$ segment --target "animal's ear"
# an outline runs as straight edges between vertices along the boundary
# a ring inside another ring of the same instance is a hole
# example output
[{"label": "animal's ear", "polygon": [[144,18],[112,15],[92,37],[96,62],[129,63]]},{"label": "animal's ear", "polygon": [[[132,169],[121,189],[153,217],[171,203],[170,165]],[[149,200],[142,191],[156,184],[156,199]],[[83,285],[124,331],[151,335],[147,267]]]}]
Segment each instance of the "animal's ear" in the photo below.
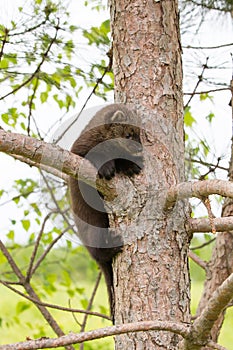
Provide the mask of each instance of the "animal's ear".
[{"label": "animal's ear", "polygon": [[113,115],[111,117],[111,121],[112,123],[116,123],[127,122],[127,116],[123,111],[119,110],[118,110],[116,111],[115,111]]}]

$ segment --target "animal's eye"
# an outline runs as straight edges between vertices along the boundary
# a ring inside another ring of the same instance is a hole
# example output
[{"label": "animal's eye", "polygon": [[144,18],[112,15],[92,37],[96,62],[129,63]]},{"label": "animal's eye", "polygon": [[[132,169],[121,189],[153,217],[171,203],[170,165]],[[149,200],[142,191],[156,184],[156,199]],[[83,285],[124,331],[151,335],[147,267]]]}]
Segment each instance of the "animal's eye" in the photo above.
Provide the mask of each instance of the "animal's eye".
[{"label": "animal's eye", "polygon": [[125,135],[125,138],[128,139],[132,139],[133,137],[133,135],[129,133]]}]

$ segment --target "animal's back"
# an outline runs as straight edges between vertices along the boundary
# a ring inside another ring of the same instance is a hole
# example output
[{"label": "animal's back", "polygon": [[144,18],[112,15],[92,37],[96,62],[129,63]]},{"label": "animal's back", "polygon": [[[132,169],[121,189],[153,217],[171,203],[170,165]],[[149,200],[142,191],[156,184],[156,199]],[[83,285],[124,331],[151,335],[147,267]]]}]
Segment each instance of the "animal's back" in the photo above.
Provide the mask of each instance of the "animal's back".
[{"label": "animal's back", "polygon": [[[143,165],[142,154],[142,148],[140,138],[140,129],[135,123],[134,113],[125,106],[120,104],[112,104],[98,111],[94,117],[74,143],[71,149],[72,152],[88,159],[95,165],[100,176],[110,180],[116,173],[121,172],[128,176],[139,173]],[[78,229],[78,235],[90,253],[92,257],[96,260],[103,272],[106,280],[110,301],[111,311],[113,314],[113,283],[112,260],[116,254],[121,251],[123,243],[122,238],[109,229],[109,219],[104,207],[103,201],[101,195],[92,187],[71,177],[69,181],[72,208],[76,225]]]}]

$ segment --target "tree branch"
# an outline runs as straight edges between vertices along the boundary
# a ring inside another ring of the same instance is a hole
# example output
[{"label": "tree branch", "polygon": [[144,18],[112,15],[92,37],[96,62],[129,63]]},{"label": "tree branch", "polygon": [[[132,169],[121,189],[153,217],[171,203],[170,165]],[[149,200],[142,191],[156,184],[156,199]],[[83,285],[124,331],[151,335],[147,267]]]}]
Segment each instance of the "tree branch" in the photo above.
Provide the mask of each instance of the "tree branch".
[{"label": "tree branch", "polygon": [[[66,174],[49,166],[48,166],[41,164],[39,166],[41,170],[45,171],[53,175],[62,179],[66,182],[68,182],[68,178],[70,178]],[[31,167],[37,167],[38,169],[38,164],[35,162],[22,156],[17,155],[13,154],[11,154],[12,158],[13,158],[16,160],[18,160],[27,164]]]},{"label": "tree branch", "polygon": [[112,319],[108,316],[104,314],[98,312],[90,311],[79,309],[69,307],[69,308],[53,304],[46,303],[41,301],[41,300],[34,299],[34,298],[25,294],[12,286],[13,285],[19,285],[19,283],[15,283],[15,282],[10,283],[7,281],[0,280],[0,283],[15,293],[28,300],[34,303],[34,304],[62,311],[74,313],[88,314],[89,315],[99,317],[103,319],[111,320]]},{"label": "tree branch", "polygon": [[32,164],[39,168],[41,164],[46,167],[53,168],[63,173],[80,179],[91,186],[94,187],[109,200],[114,199],[117,195],[117,194],[111,181],[106,181],[103,179],[96,178],[96,168],[88,161],[70,152],[59,147],[31,137],[16,133],[7,132],[0,128],[0,152],[3,152],[12,155],[20,156],[28,159],[34,163]]},{"label": "tree branch", "polygon": [[187,108],[195,94],[200,83],[202,82],[205,70],[208,68],[208,61],[209,57],[206,58],[206,63],[204,64],[203,65],[202,71],[200,75],[198,76],[198,80],[189,99],[185,105],[184,108],[185,109]]},{"label": "tree branch", "polygon": [[196,344],[199,346],[194,349],[201,349],[202,346],[206,345],[212,328],[215,322],[218,318],[222,311],[227,307],[228,303],[232,300],[233,294],[233,273],[222,283],[222,285],[217,288],[213,295],[207,303],[206,307],[203,310],[200,316],[196,318],[193,324],[193,327],[191,331],[189,336],[186,341],[186,348],[189,349],[189,345],[191,346],[190,349],[192,348],[191,344]]},{"label": "tree branch", "polygon": [[59,29],[59,20],[58,23],[56,27],[55,28],[55,34],[53,38],[51,38],[51,39],[48,46],[46,50],[42,55],[42,57],[41,61],[38,65],[35,71],[30,75],[28,79],[27,79],[21,84],[14,89],[8,93],[0,97],[0,100],[2,100],[10,95],[14,94],[15,93],[23,87],[25,86],[32,81],[34,77],[36,77],[38,73],[39,73],[42,66],[46,60],[50,51],[52,46],[56,41]]},{"label": "tree branch", "polygon": [[68,335],[57,338],[30,340],[28,341],[12,344],[8,344],[0,346],[0,350],[28,350],[50,348],[55,348],[60,346],[64,346],[81,343],[87,341],[98,339],[114,335],[122,334],[132,332],[148,331],[157,330],[163,330],[182,335],[184,337],[188,337],[190,330],[190,325],[174,322],[150,321],[145,321],[143,322],[139,322],[131,323],[103,328],[79,334],[71,333]]},{"label": "tree branch", "polygon": [[206,271],[207,271],[208,265],[206,262],[201,259],[200,258],[200,257],[191,251],[189,251],[188,255],[195,263]]},{"label": "tree branch", "polygon": [[[96,282],[93,289],[92,294],[87,306],[86,311],[90,311],[92,307],[95,296],[99,286],[102,274],[100,271],[97,277]],[[81,327],[80,332],[84,332],[86,327],[88,318],[88,314],[86,313],[84,316],[84,318]],[[83,350],[84,348],[84,343],[81,343],[80,346],[80,350]]]},{"label": "tree branch", "polygon": [[[188,221],[188,230],[190,233],[199,232],[212,232],[212,229],[210,224],[210,220],[207,218],[190,218]],[[233,230],[233,216],[228,216],[230,217],[213,218],[213,222],[216,230],[217,232],[221,232]]]},{"label": "tree branch", "polygon": [[[57,336],[62,336],[65,334],[64,333],[54,318],[45,307],[45,306],[39,304],[40,300],[39,296],[36,293],[30,284],[25,277],[21,272],[19,268],[15,262],[13,258],[1,240],[0,241],[0,249],[10,265],[12,269],[18,278],[19,282],[24,288],[27,292],[30,297],[37,301],[35,304],[38,309],[41,313],[52,329]],[[72,344],[67,344],[66,349],[67,350],[74,350],[73,346],[68,346]],[[6,284],[8,288],[10,286]]]},{"label": "tree branch", "polygon": [[187,198],[196,197],[201,199],[208,196],[213,194],[217,194],[226,197],[233,198],[233,183],[228,181],[222,180],[203,180],[205,181],[188,182],[184,182],[171,187],[168,191],[164,207],[165,211],[173,208],[177,200],[181,200]]},{"label": "tree branch", "polygon": [[203,50],[210,49],[215,49],[222,48],[230,46],[233,46],[233,43],[229,43],[220,45],[212,46],[190,46],[192,45],[183,46],[181,47],[188,49],[198,49],[196,50],[205,49]]}]

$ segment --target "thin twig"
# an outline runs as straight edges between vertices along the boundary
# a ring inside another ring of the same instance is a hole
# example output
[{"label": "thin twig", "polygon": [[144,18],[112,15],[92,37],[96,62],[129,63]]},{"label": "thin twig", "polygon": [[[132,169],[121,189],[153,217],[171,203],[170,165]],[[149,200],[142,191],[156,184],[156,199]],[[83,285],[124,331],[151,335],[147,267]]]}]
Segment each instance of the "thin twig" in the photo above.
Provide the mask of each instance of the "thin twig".
[{"label": "thin twig", "polygon": [[[213,92],[228,91],[230,90],[230,87],[228,87],[224,88],[210,89],[209,90],[203,91],[195,91],[195,95],[209,94],[209,93]],[[194,92],[187,92],[185,93],[184,94],[184,95],[189,96],[189,95],[193,96]]]},{"label": "thin twig", "polygon": [[[90,311],[93,304],[94,298],[96,294],[101,278],[102,273],[100,271],[97,277],[95,285],[90,299],[89,300],[88,307],[87,305],[86,311]],[[84,317],[83,322],[81,326],[80,332],[84,332],[86,327],[88,316],[87,312]],[[80,346],[80,350],[83,350],[84,348],[84,343],[81,343]]]},{"label": "thin twig", "polygon": [[219,165],[219,163],[221,160],[220,156],[217,160],[217,164],[213,164],[213,163],[206,162],[199,158],[200,159],[188,158],[184,159],[189,162],[201,164],[201,165],[211,168],[212,172],[214,168],[215,171],[216,168],[226,171],[230,170],[229,169],[225,167]]},{"label": "thin twig", "polygon": [[87,98],[80,111],[77,115],[77,117],[73,120],[56,140],[54,143],[57,144],[63,137],[69,129],[73,126],[80,116],[87,104],[91,97],[95,92],[99,85],[99,84],[103,82],[103,79],[108,72],[112,69],[112,62],[113,58],[112,51],[112,46],[107,54],[107,55],[109,58],[109,62],[107,66],[105,67],[103,72],[100,78],[97,79],[96,83],[91,92]]},{"label": "thin twig", "polygon": [[4,37],[3,37],[1,49],[0,54],[0,61],[2,60],[4,49],[6,42],[7,44],[7,39],[9,32],[7,28],[3,28],[5,29],[4,33]]},{"label": "thin twig", "polygon": [[42,22],[38,24],[33,27],[28,28],[21,32],[11,33],[9,33],[9,35],[10,37],[24,35],[27,33],[29,33],[37,29],[45,24],[46,24],[46,23],[48,20],[48,16],[46,16],[46,17]]},{"label": "thin twig", "polygon": [[214,46],[193,46],[189,45],[185,46],[182,46],[182,48],[191,49],[215,49],[222,48],[230,46],[233,46],[233,43],[227,43],[229,44],[225,44]]},{"label": "thin twig", "polygon": [[0,279],[0,283],[12,291],[24,298],[34,303],[34,304],[62,311],[74,313],[79,313],[84,314],[86,313],[92,316],[94,316],[102,318],[109,320],[111,320],[112,319],[108,316],[97,312],[91,311],[81,310],[83,309],[68,308],[61,306],[53,304],[46,303],[41,301],[41,300],[34,299],[34,298],[21,292],[17,289],[11,286],[16,284],[15,283],[1,280]]},{"label": "thin twig", "polygon": [[207,339],[209,338],[210,332],[216,320],[232,299],[233,293],[233,274],[231,274],[215,291],[211,297],[207,302],[205,307],[200,315],[196,319],[193,324],[193,326],[190,339],[187,342],[187,344],[193,345],[193,339],[198,339],[200,345],[205,344]]},{"label": "thin twig", "polygon": [[[31,298],[35,300],[35,304],[38,309],[41,313],[52,329],[57,336],[61,336],[65,334],[64,333],[59,326],[56,321],[53,317],[45,307],[45,306],[40,304],[40,299],[30,284],[26,279],[24,275],[23,275],[15,262],[13,258],[1,240],[0,241],[0,248],[2,252],[6,258],[12,269],[15,273],[18,278],[20,283],[24,288],[30,297]],[[8,284],[4,284],[3,280],[0,282],[12,290],[15,289]],[[72,346],[67,345],[66,348],[68,350],[74,350],[73,346]]]},{"label": "thin twig", "polygon": [[51,40],[47,49],[43,55],[42,54],[42,59],[36,69],[29,78],[24,81],[24,82],[8,93],[0,97],[0,100],[2,100],[11,95],[15,93],[23,87],[25,86],[32,81],[33,78],[39,73],[41,68],[43,64],[47,58],[52,46],[55,42],[56,41],[59,28],[59,21],[56,27],[55,26],[56,31],[54,36]]},{"label": "thin twig", "polygon": [[204,247],[209,245],[215,241],[217,239],[215,238],[212,239],[207,242],[204,242],[204,243],[198,246],[190,247],[190,250],[198,250],[204,248]]},{"label": "thin twig", "polygon": [[37,76],[35,85],[33,89],[33,93],[31,97],[30,98],[28,106],[29,108],[28,122],[27,131],[28,136],[30,136],[30,128],[32,113],[33,106],[33,102],[36,96],[36,92],[38,88],[39,84],[39,79]]},{"label": "thin twig", "polygon": [[157,321],[145,321],[125,324],[121,325],[102,328],[79,334],[71,333],[63,337],[57,338],[45,338],[17,343],[0,346],[0,350],[19,350],[26,349],[31,350],[41,348],[39,349],[52,348],[62,346],[69,344],[76,344],[84,342],[84,341],[98,339],[114,335],[117,335],[126,333],[148,331],[158,330],[163,331],[167,331],[173,333],[178,334],[184,337],[189,337],[191,325],[177,322],[165,321]]},{"label": "thin twig", "polygon": [[215,217],[212,211],[212,210],[209,197],[204,197],[202,201],[207,210],[209,222],[210,222],[211,230],[212,233],[215,234],[216,234],[216,229],[214,221]]},{"label": "thin twig", "polygon": [[198,76],[198,80],[195,87],[194,88],[194,89],[189,99],[184,107],[184,109],[187,108],[187,107],[190,103],[195,94],[198,87],[201,82],[202,82],[204,73],[206,69],[207,67],[208,69],[208,64],[207,66],[208,60],[209,59],[207,56],[206,61],[205,65],[204,63],[203,66],[202,71],[200,75]]},{"label": "thin twig", "polygon": [[53,247],[61,238],[68,230],[72,229],[72,226],[68,226],[67,228],[54,239],[40,257],[32,268],[31,273],[32,274],[36,273],[35,272],[47,255],[51,250]]},{"label": "thin twig", "polygon": [[37,237],[36,242],[35,242],[33,251],[31,256],[30,261],[29,267],[26,274],[26,280],[29,282],[35,270],[34,268],[33,270],[33,265],[36,257],[40,242],[41,239],[44,232],[45,225],[48,220],[53,213],[58,211],[53,211],[49,213],[48,213],[45,218],[43,222],[39,233]]},{"label": "thin twig", "polygon": [[[39,168],[44,171],[49,173],[65,181],[66,182],[68,182],[68,175],[67,175],[60,170],[55,169],[47,165],[41,164],[40,164]],[[18,155],[13,154],[9,154],[10,156],[19,161],[29,165],[30,167],[34,167],[38,168],[38,163],[31,160],[25,157]],[[32,190],[31,193],[33,192]],[[18,197],[17,195],[16,197]]]},{"label": "thin twig", "polygon": [[200,258],[200,257],[191,251],[189,251],[188,255],[195,263],[206,271],[207,271],[208,265],[206,262],[201,259]]}]

